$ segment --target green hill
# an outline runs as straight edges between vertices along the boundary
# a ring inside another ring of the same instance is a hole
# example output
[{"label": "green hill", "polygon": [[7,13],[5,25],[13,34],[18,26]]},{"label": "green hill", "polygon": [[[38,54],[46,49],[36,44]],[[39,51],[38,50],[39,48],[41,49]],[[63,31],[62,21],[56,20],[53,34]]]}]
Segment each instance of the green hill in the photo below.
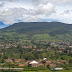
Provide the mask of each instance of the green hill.
[{"label": "green hill", "polygon": [[33,34],[34,33],[53,33],[54,32],[56,34],[68,33],[69,32],[72,30],[72,25],[62,23],[56,22],[49,22],[51,23],[47,22],[29,22],[27,23],[23,22],[25,23],[22,22],[20,23],[16,23],[10,26],[3,29],[2,30],[2,31],[7,32],[12,32],[23,33],[21,34],[25,33],[26,34],[30,32]]},{"label": "green hill", "polygon": [[0,30],[0,38],[1,42],[3,40],[15,41],[13,40],[17,41],[15,40],[22,40],[20,39],[25,40],[56,40],[54,41],[58,40],[67,41],[71,41],[72,37],[72,25],[70,24],[66,24],[58,22],[19,22],[21,23],[16,23],[10,26]]}]

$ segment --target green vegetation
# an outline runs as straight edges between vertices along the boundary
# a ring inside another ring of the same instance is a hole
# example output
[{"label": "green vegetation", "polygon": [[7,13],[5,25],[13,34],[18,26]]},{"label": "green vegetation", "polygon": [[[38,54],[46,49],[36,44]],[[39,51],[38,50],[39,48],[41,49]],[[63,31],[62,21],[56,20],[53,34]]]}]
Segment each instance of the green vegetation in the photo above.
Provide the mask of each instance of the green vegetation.
[{"label": "green vegetation", "polygon": [[[0,65],[0,67],[11,67],[11,68],[13,67],[18,68],[19,63],[15,63],[14,61],[14,66],[10,63],[5,63],[5,59],[25,59],[26,61],[33,60],[39,60],[44,58],[45,57],[49,60],[53,60],[57,61],[61,62],[59,61],[66,60],[68,63],[69,61],[69,64],[64,62],[64,63],[61,64],[61,65],[57,63],[54,63],[58,66],[56,67],[62,67],[65,69],[62,71],[55,71],[58,72],[72,72],[72,52],[70,47],[68,46],[71,45],[72,45],[72,25],[69,25],[57,22],[58,23],[54,22],[49,23],[43,22],[45,23],[39,22],[40,23],[33,22],[31,23],[19,23],[13,24],[13,25],[6,28],[0,30],[0,63],[4,64],[2,65]],[[42,61],[44,66],[44,67],[40,68],[42,67],[36,68],[28,67],[24,67],[23,66],[24,70],[23,72],[52,72],[50,71],[52,67],[51,68],[48,64],[47,66],[45,65],[46,61]],[[20,62],[20,64],[24,64],[24,62]],[[64,47],[64,49],[60,49],[62,48]]]},{"label": "green vegetation", "polygon": [[[53,72],[49,70],[39,70],[37,71],[0,71],[1,72]],[[59,71],[52,71],[55,72],[72,72],[72,68],[71,70],[67,70]]]},{"label": "green vegetation", "polygon": [[71,42],[72,40],[72,25],[69,25],[57,22],[53,22],[49,23],[45,22],[34,22],[30,23],[17,23],[10,26],[6,28],[0,30],[0,42],[6,42],[4,41],[14,43],[21,42],[26,43],[27,40],[27,42],[30,41],[38,41],[36,40],[43,41],[64,41]]}]

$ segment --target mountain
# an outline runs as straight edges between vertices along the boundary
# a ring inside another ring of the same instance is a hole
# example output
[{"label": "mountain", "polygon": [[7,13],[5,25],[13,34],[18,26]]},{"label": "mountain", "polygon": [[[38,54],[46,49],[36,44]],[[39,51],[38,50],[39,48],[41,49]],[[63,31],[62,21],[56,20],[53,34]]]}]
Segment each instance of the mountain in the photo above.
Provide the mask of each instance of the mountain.
[{"label": "mountain", "polygon": [[67,41],[70,40],[71,42],[72,36],[71,38],[72,34],[72,25],[70,24],[66,24],[58,22],[19,22],[21,23],[16,23],[8,27],[1,29],[0,30],[0,34],[1,32],[3,36],[8,37],[8,40],[10,36],[10,41],[12,37],[12,39],[16,38],[19,39],[19,38],[23,39],[24,36],[24,40],[29,40],[27,39],[32,40],[32,39],[36,40],[34,39],[41,40],[63,40]]},{"label": "mountain", "polygon": [[30,22],[24,23],[26,22],[19,22],[21,23],[16,23],[10,26],[3,29],[1,29],[1,31],[8,32],[12,32],[23,33],[21,34],[26,33],[24,34],[31,33],[53,33],[58,34],[67,33],[72,31],[72,25],[70,24],[66,24],[58,22]]}]

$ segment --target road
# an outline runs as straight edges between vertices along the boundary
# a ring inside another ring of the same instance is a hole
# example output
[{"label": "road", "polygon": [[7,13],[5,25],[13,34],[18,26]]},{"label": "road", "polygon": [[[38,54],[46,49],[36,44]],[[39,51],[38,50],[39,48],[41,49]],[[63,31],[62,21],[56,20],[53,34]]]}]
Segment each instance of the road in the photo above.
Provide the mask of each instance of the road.
[{"label": "road", "polygon": [[2,68],[1,66],[0,70],[9,70],[20,71],[24,70],[24,68]]}]

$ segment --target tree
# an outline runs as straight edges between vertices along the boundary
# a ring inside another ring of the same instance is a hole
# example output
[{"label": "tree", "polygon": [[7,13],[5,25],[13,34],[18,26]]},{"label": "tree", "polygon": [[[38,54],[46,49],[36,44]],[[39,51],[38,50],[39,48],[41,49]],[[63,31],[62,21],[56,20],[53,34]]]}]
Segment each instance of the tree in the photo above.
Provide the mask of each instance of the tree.
[{"label": "tree", "polygon": [[46,61],[47,60],[43,60],[42,62],[44,65],[45,67]]},{"label": "tree", "polygon": [[32,67],[33,66],[29,63],[28,62],[28,67]]},{"label": "tree", "polygon": [[50,71],[50,65],[47,65],[47,67]]},{"label": "tree", "polygon": [[70,66],[72,66],[72,57],[69,61]]},{"label": "tree", "polygon": [[18,51],[20,54],[20,60],[22,58],[23,50],[21,45],[19,44],[17,47]]}]

